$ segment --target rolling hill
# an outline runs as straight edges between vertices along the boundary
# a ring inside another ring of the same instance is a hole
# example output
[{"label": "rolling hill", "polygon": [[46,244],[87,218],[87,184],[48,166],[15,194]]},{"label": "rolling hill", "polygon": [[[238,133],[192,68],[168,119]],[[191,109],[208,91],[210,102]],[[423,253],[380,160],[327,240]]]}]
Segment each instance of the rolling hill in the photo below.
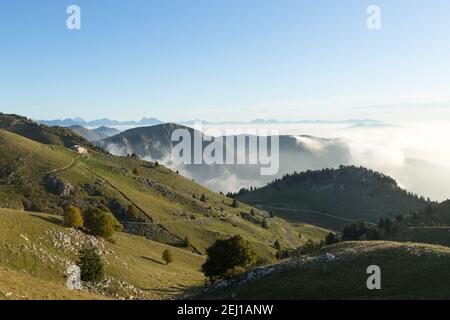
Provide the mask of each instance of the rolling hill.
[{"label": "rolling hill", "polygon": [[301,221],[328,228],[340,230],[345,225],[352,221],[362,219],[375,225],[381,217],[407,213],[411,210],[419,209],[425,207],[426,201],[400,188],[393,179],[380,173],[360,167],[348,166],[342,166],[337,169],[328,169],[295,173],[273,181],[265,187],[248,190],[243,190],[236,196],[239,200],[266,210],[272,210],[278,215],[290,221]]},{"label": "rolling hill", "polygon": [[88,141],[68,128],[62,127],[50,127],[40,124],[21,116],[15,115],[11,115],[0,113],[0,129],[9,131],[38,142],[45,144],[62,145],[60,146],[71,147],[76,144],[79,145],[92,146]]},{"label": "rolling hill", "polygon": [[[98,206],[106,206],[123,225],[126,232],[171,245],[181,247],[185,246],[185,237],[189,238],[192,247],[185,249],[201,254],[217,239],[226,238],[239,233],[251,243],[252,248],[257,252],[261,263],[273,261],[276,250],[272,247],[275,240],[279,240],[285,248],[293,248],[299,246],[309,238],[320,240],[326,235],[326,230],[300,224],[293,225],[278,218],[265,217],[269,222],[269,229],[262,228],[261,224],[265,213],[255,210],[251,216],[251,207],[241,203],[237,208],[231,206],[232,200],[224,196],[211,191],[172,171],[163,166],[131,157],[117,157],[89,148],[89,155],[81,155],[60,145],[46,145],[0,129],[0,207],[21,210],[57,214],[61,215],[66,206],[72,204],[83,210]],[[300,232],[305,236],[300,239],[295,235]],[[205,195],[206,201],[199,200],[201,195]]]},{"label": "rolling hill", "polygon": [[[240,277],[216,285],[209,288],[197,297],[204,299],[276,299],[294,300],[302,299],[449,299],[448,284],[450,280],[450,249],[446,247],[433,245],[409,243],[401,243],[385,241],[371,242],[363,241],[361,242],[345,242],[327,247],[311,255],[281,262],[280,264],[255,270]],[[367,290],[366,283],[369,276],[366,271],[369,265],[378,265],[381,270],[381,290]],[[334,259],[327,258],[327,253],[333,255]]]}]

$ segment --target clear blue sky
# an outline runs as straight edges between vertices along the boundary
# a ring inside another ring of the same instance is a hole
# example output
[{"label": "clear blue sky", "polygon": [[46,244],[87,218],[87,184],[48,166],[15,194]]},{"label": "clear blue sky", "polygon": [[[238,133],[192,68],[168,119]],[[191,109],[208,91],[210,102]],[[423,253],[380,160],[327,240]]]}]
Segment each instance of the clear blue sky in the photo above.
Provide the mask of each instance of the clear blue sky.
[{"label": "clear blue sky", "polygon": [[[155,116],[167,121],[200,118],[209,120],[265,118],[293,119],[367,117],[378,117],[377,108],[359,108],[363,106],[394,103],[426,103],[450,97],[450,0],[347,0],[343,1],[321,0],[80,0],[67,1],[43,0],[38,1],[2,0],[0,4],[0,111],[23,114],[36,119],[62,118],[79,116],[88,119],[106,117],[114,119],[136,119]],[[66,30],[66,7],[71,4],[80,5],[82,14],[82,31]],[[382,11],[382,30],[372,32],[366,28],[366,8],[371,4],[379,5]]]}]

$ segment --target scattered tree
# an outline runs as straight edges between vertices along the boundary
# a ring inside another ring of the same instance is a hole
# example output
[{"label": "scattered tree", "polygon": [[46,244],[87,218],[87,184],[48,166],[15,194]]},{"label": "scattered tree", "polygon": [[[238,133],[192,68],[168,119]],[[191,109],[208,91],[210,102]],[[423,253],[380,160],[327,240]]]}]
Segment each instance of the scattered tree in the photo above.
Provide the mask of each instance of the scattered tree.
[{"label": "scattered tree", "polygon": [[377,229],[373,228],[369,228],[367,231],[366,235],[366,239],[370,241],[381,240],[381,236]]},{"label": "scattered tree", "polygon": [[132,216],[134,217],[138,217],[139,215],[139,210],[133,205],[129,205],[127,209],[127,213]]},{"label": "scattered tree", "polygon": [[325,244],[327,245],[331,245],[339,242],[339,240],[335,233],[330,232],[330,234],[329,232],[325,239]]},{"label": "scattered tree", "polygon": [[84,225],[84,221],[79,208],[76,207],[71,205],[67,207],[64,213],[64,222],[67,227],[76,228],[80,228]]},{"label": "scattered tree", "polygon": [[217,240],[212,246],[207,249],[207,261],[202,265],[202,270],[206,277],[212,282],[218,280],[223,279],[227,272],[228,271],[236,267],[247,268],[254,262],[255,255],[251,251],[248,243],[240,236],[238,235],[226,240]]},{"label": "scattered tree", "polygon": [[184,240],[185,247],[187,248],[191,247],[191,242],[189,238],[189,237],[186,236]]},{"label": "scattered tree", "polygon": [[264,218],[261,223],[261,227],[265,229],[268,229],[269,227],[267,220]]},{"label": "scattered tree", "polygon": [[169,263],[173,262],[173,255],[171,251],[167,249],[163,251],[162,255],[162,259],[165,261],[166,265],[171,264]]},{"label": "scattered tree", "polygon": [[281,245],[279,241],[277,239],[274,243],[274,248],[278,250],[282,249],[281,248]]},{"label": "scattered tree", "polygon": [[88,282],[96,282],[101,281],[104,277],[104,270],[103,263],[100,256],[95,248],[91,247],[87,247],[80,250],[79,255],[79,259],[78,266],[80,267],[81,275],[81,280]]},{"label": "scattered tree", "polygon": [[233,208],[237,208],[238,207],[238,203],[236,199],[233,199],[231,207],[232,205]]},{"label": "scattered tree", "polygon": [[349,224],[344,227],[342,235],[342,240],[345,241],[356,241],[360,240],[361,236],[362,236],[367,232],[367,228],[364,221],[360,221],[358,222]]},{"label": "scattered tree", "polygon": [[110,239],[113,234],[115,227],[115,223],[114,219],[111,214],[101,210],[97,208],[93,208],[88,211],[85,217],[85,226],[93,233],[98,236],[102,237],[106,239]]}]

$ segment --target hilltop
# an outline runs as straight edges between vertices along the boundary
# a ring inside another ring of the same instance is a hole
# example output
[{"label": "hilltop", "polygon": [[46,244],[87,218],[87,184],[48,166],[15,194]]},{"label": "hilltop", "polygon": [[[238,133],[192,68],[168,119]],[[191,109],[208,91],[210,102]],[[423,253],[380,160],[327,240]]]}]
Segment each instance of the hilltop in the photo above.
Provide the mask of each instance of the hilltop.
[{"label": "hilltop", "polygon": [[[410,243],[401,243],[385,241],[371,242],[345,242],[327,247],[311,255],[284,261],[276,265],[259,269],[248,273],[242,276],[214,286],[203,292],[199,297],[205,299],[285,299],[289,300],[304,299],[449,299],[448,284],[450,280],[450,248],[441,246]],[[369,265],[376,265],[380,267],[382,289],[370,291],[366,286],[366,281],[369,276],[366,271]],[[327,253],[332,255],[334,259],[330,257]]]},{"label": "hilltop", "polygon": [[16,115],[11,115],[0,113],[0,129],[9,131],[38,142],[45,144],[62,145],[60,146],[70,147],[76,144],[80,145],[91,146],[90,142],[69,129],[64,127],[51,127],[39,124],[27,118]]},{"label": "hilltop", "polygon": [[289,174],[273,181],[265,187],[248,190],[244,189],[234,196],[241,201],[273,211],[280,216],[293,221],[302,221],[329,228],[341,229],[344,225],[354,220],[365,220],[371,223],[377,223],[380,217],[407,213],[411,210],[423,208],[427,204],[425,200],[399,187],[395,180],[381,173],[366,168],[351,166],[341,166],[337,169],[327,169]]}]

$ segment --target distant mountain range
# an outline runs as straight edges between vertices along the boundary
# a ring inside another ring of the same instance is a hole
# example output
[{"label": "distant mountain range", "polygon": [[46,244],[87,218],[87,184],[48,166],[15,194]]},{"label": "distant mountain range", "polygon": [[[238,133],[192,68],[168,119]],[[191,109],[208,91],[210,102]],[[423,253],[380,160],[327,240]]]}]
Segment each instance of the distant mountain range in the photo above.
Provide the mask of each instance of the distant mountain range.
[{"label": "distant mountain range", "polygon": [[37,120],[38,123],[50,126],[62,126],[66,127],[75,126],[91,127],[112,126],[149,126],[164,123],[158,119],[154,118],[145,118],[145,117],[138,121],[123,121],[111,120],[106,118],[89,121],[77,117],[73,119],[67,119],[45,120]]},{"label": "distant mountain range", "polygon": [[[192,125],[199,121],[203,124],[338,124],[361,125],[379,125],[384,123],[380,121],[371,119],[350,119],[337,121],[329,120],[297,120],[255,119],[248,121],[223,121],[215,122],[198,119],[193,120],[183,121],[175,121],[175,123],[182,125]],[[93,120],[91,121],[87,121],[81,118],[48,120],[37,120],[37,122],[50,126],[63,126],[68,127],[77,125],[87,127],[114,126],[151,126],[166,123],[156,118],[145,118],[145,117],[138,121],[125,121],[111,120],[107,118]]]},{"label": "distant mountain range", "polygon": [[120,133],[120,131],[114,128],[107,127],[105,126],[99,127],[95,129],[88,129],[80,125],[69,126],[70,129],[78,134],[87,140],[91,142],[99,141],[118,134]]}]

